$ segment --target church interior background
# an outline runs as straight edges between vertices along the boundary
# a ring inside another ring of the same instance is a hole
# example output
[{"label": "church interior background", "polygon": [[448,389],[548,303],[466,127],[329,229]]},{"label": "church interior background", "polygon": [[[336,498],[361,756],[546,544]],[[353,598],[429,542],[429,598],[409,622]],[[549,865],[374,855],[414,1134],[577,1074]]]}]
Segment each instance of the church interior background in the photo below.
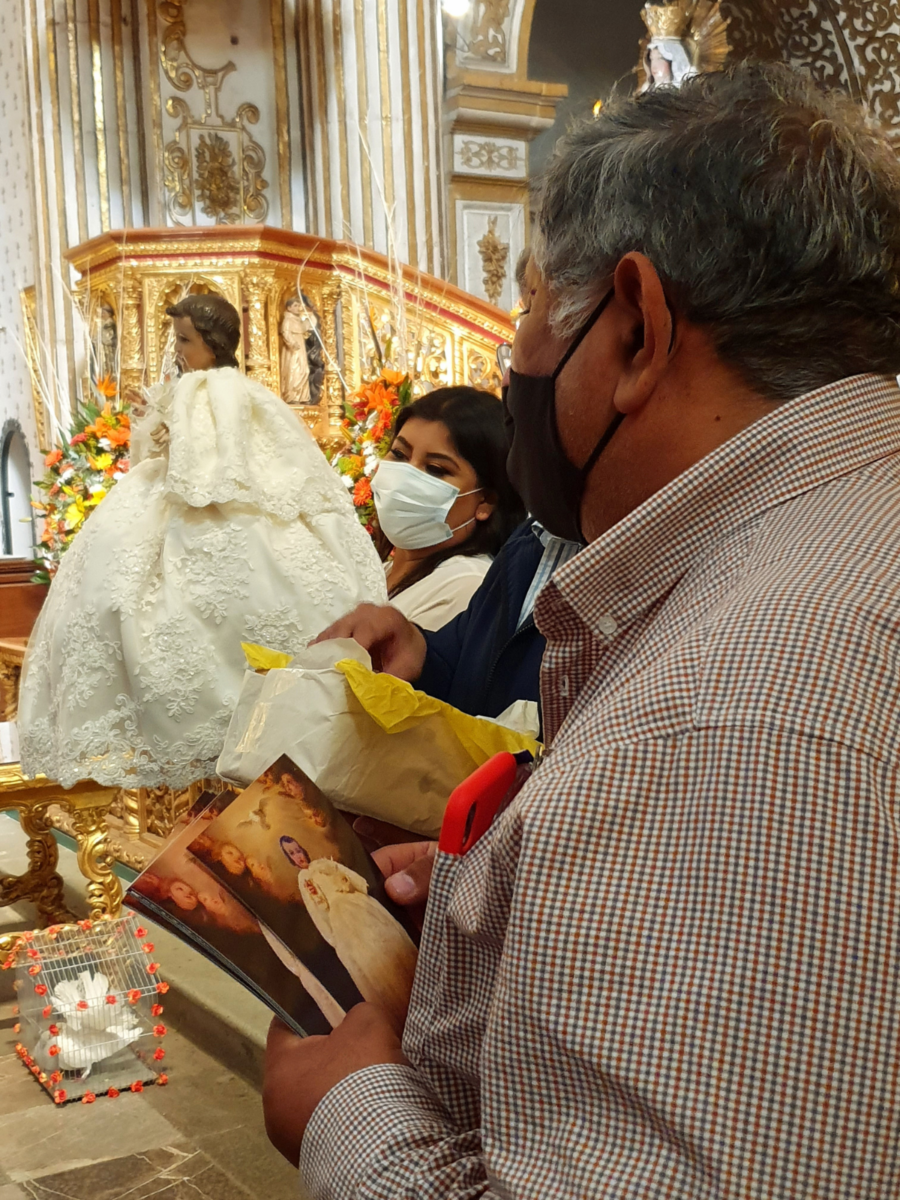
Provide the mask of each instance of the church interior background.
[{"label": "church interior background", "polygon": [[[34,587],[32,489],[57,441],[70,434],[76,407],[104,380],[121,399],[162,378],[170,359],[168,305],[189,291],[220,292],[243,314],[243,369],[282,396],[325,448],[335,445],[347,395],[384,365],[411,371],[418,393],[449,382],[499,389],[498,348],[512,337],[516,262],[529,241],[529,181],[547,160],[561,131],[615,91],[644,86],[642,54],[652,26],[636,0],[119,0],[5,0],[0,57],[0,538],[0,704],[9,707],[9,667],[2,648],[27,633],[10,598]],[[705,21],[719,29],[721,57],[782,59],[865,102],[900,142],[900,3],[890,0],[680,0],[659,2],[654,19],[680,38]],[[175,817],[171,796],[121,797],[114,808],[111,847],[122,864],[138,867]],[[74,820],[61,815],[56,824],[72,832]]]}]

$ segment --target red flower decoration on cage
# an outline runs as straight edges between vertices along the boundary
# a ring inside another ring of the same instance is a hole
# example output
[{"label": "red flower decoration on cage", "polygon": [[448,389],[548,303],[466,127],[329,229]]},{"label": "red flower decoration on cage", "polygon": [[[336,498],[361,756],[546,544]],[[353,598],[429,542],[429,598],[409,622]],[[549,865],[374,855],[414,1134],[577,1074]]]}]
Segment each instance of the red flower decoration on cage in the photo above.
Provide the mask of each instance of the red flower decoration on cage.
[{"label": "red flower decoration on cage", "polygon": [[15,1043],[15,1050],[17,1054],[18,1054],[20,1058],[24,1058],[25,1053],[26,1053],[24,1045],[20,1043]]},{"label": "red flower decoration on cage", "polygon": [[114,1099],[120,1097],[120,1091],[114,1087],[110,1087],[107,1092],[108,1097]]},{"label": "red flower decoration on cage", "polygon": [[156,992],[159,994],[166,994],[169,989],[169,983],[161,981],[156,984]]},{"label": "red flower decoration on cage", "polygon": [[91,1091],[85,1093],[82,1097],[82,1104],[93,1104],[96,1099],[96,1095]]},{"label": "red flower decoration on cage", "polygon": [[35,985],[34,990],[37,995],[42,996],[46,996],[48,989],[46,985],[42,983]]},{"label": "red flower decoration on cage", "polygon": [[146,937],[148,931],[143,927],[139,927],[135,929],[135,936],[140,939]]},{"label": "red flower decoration on cage", "polygon": [[150,942],[146,942],[142,946],[143,951],[148,954],[152,954],[154,948],[154,944]]},{"label": "red flower decoration on cage", "polygon": [[55,1103],[60,1104],[64,1103],[67,1098],[67,1094],[65,1090],[61,1089],[54,1092],[54,1099]]},{"label": "red flower decoration on cage", "polygon": [[51,1036],[57,1036],[59,1032],[59,1027],[55,1023],[50,1025],[48,1031]]},{"label": "red flower decoration on cage", "polygon": [[163,1006],[159,1004],[155,1004],[151,1006],[151,1014],[154,1018],[162,1015],[164,1011]]},{"label": "red flower decoration on cage", "polygon": [[89,919],[83,919],[85,920],[78,921],[77,924],[81,929],[85,931],[89,931],[93,926],[93,922]]},{"label": "red flower decoration on cage", "polygon": [[50,1075],[49,1080],[50,1083],[55,1086],[62,1080],[62,1071],[56,1070]]},{"label": "red flower decoration on cage", "polygon": [[141,997],[141,993],[139,989],[130,989],[126,994],[129,1003],[136,1004]]},{"label": "red flower decoration on cage", "polygon": [[60,1050],[59,1045],[53,1044],[48,1048],[48,1052],[51,1057],[55,1057],[59,1055]]},{"label": "red flower decoration on cage", "polygon": [[13,1032],[17,1034],[21,1031],[21,1027],[20,1023],[16,1023],[13,1027]]},{"label": "red flower decoration on cage", "polygon": [[166,1052],[162,1047],[158,1047],[155,1051],[153,1057],[155,1061],[160,1061],[165,1058]]},{"label": "red flower decoration on cage", "polygon": [[106,996],[106,1003],[109,1005],[115,1005],[117,1002],[117,998],[114,994],[110,994]]},{"label": "red flower decoration on cage", "polygon": [[159,963],[152,962],[147,965],[147,972],[150,974],[155,974],[159,968]]},{"label": "red flower decoration on cage", "polygon": [[23,939],[25,942],[29,942],[33,941],[35,935],[33,931],[26,931],[21,935],[20,944]]},{"label": "red flower decoration on cage", "polygon": [[31,1073],[36,1077],[40,1076],[41,1070],[37,1064],[33,1064],[30,1068]]},{"label": "red flower decoration on cage", "polygon": [[48,1019],[51,1015],[53,1010],[51,1005],[46,1005],[42,1010],[42,1015],[43,1019]]},{"label": "red flower decoration on cage", "polygon": [[157,1024],[153,1030],[154,1035],[158,1037],[164,1037],[167,1032],[167,1027],[163,1024]]},{"label": "red flower decoration on cage", "polygon": [[30,1068],[33,1065],[34,1061],[32,1057],[26,1053],[23,1058],[23,1062],[24,1062],[26,1066]]},{"label": "red flower decoration on cage", "polygon": [[156,1078],[155,1082],[157,1086],[165,1086],[168,1082],[168,1076],[164,1073],[160,1073],[160,1075]]},{"label": "red flower decoration on cage", "polygon": [[144,1089],[144,1085],[142,1081],[138,1080],[130,1085],[130,1090],[134,1093],[141,1093]]},{"label": "red flower decoration on cage", "polygon": [[87,1000],[78,1000],[76,1003],[76,1009],[83,1011],[87,1011],[89,1007]]},{"label": "red flower decoration on cage", "polygon": [[41,965],[38,963],[34,963],[27,968],[28,975],[35,976],[40,973],[41,969]]},{"label": "red flower decoration on cage", "polygon": [[29,947],[27,950],[27,954],[29,958],[35,959],[39,959],[40,955],[38,950],[33,947]]},{"label": "red flower decoration on cage", "polygon": [[58,925],[53,925],[47,928],[47,934],[51,939],[55,939],[62,928],[62,926]]}]

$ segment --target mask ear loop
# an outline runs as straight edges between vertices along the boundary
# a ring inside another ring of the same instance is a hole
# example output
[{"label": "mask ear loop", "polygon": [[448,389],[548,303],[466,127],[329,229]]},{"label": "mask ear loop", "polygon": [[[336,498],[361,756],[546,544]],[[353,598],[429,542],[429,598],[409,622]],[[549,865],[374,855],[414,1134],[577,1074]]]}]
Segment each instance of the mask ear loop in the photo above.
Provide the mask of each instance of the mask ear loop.
[{"label": "mask ear loop", "polygon": [[614,288],[611,288],[595,308],[577,334],[553,373],[552,378],[555,382],[560,374],[588,334],[599,319],[610,301],[614,293]]}]

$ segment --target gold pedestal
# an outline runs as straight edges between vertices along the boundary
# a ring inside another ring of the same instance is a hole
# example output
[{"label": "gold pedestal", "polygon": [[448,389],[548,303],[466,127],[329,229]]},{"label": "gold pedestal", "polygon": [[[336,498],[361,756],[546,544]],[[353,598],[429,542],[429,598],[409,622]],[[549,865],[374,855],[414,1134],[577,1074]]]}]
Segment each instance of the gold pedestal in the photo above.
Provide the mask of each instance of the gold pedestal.
[{"label": "gold pedestal", "polygon": [[[113,859],[109,848],[107,818],[116,798],[116,790],[102,787],[90,781],[79,783],[69,790],[42,776],[30,780],[24,778],[17,763],[0,765],[0,809],[18,812],[21,825],[28,838],[29,868],[22,876],[0,879],[0,907],[26,899],[36,905],[40,926],[74,920],[65,906],[62,880],[57,871],[58,851],[52,831],[53,809],[66,813],[69,828],[76,842],[79,869],[86,880],[86,893],[91,917],[119,915],[122,903],[122,886],[113,869]],[[10,949],[16,935],[0,936],[0,951]]]}]

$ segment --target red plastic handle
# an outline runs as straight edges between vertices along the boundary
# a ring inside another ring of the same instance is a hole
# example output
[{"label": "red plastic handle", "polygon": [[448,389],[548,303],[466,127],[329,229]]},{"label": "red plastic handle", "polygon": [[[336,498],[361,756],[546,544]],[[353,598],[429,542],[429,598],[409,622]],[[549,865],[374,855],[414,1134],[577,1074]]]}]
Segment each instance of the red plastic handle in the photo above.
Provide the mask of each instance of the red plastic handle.
[{"label": "red plastic handle", "polygon": [[499,752],[453,790],[448,803],[442,823],[439,845],[440,852],[460,856],[466,854],[489,828],[516,779],[518,764],[515,756],[508,752]]}]

